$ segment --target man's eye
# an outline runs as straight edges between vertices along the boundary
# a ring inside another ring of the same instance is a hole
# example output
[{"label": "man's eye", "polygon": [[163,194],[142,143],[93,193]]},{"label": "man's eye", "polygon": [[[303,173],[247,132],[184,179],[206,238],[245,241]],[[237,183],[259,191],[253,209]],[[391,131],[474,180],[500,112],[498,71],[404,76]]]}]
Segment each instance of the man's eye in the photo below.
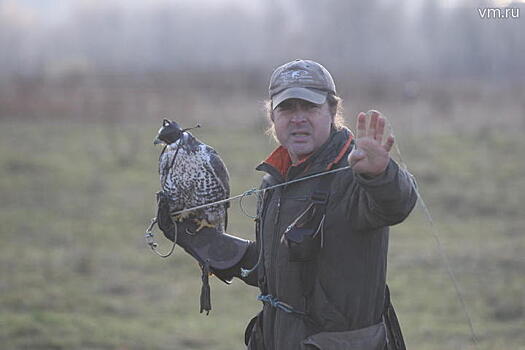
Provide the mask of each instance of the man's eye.
[{"label": "man's eye", "polygon": [[282,111],[280,112],[285,111],[289,111],[293,109],[293,106],[290,104],[280,104],[277,108],[277,110]]},{"label": "man's eye", "polygon": [[305,108],[308,109],[315,109],[320,108],[320,105],[312,103],[307,103],[309,104],[306,104]]},{"label": "man's eye", "polygon": [[297,108],[304,110],[315,110],[321,107],[321,105],[305,101],[301,101],[298,103],[294,103],[293,101],[287,102],[289,101],[285,101],[278,105],[276,109],[281,112],[285,112],[293,110]]}]

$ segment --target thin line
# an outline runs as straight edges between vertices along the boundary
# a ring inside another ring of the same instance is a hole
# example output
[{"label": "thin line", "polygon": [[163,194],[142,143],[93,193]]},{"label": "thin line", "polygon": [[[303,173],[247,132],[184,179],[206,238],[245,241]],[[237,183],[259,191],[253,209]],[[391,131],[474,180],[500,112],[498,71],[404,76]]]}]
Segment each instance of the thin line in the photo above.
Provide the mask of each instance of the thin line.
[{"label": "thin line", "polygon": [[431,229],[431,232],[435,240],[440,254],[444,262],[447,269],[448,274],[453,284],[456,293],[462,307],[462,309],[467,320],[470,328],[472,340],[477,349],[478,342],[475,330],[474,329],[472,320],[460,289],[456,278],[451,266],[448,256],[444,247],[442,243],[436,227],[434,224],[432,217],[428,208],[422,198],[420,194],[417,190],[414,184],[414,188],[419,200],[422,207],[429,221]]},{"label": "thin line", "polygon": [[[418,198],[419,203],[425,214],[429,222],[431,229],[431,233],[436,243],[439,253],[446,268],[449,277],[452,282],[457,297],[460,303],[461,307],[470,329],[472,340],[476,349],[478,349],[478,340],[474,329],[472,320],[462,293],[460,290],[457,280],[451,266],[448,256],[440,238],[439,232],[436,227],[429,209],[417,188],[414,176],[408,171],[408,167],[404,161],[400,150],[396,143],[395,145],[394,143],[396,152],[397,152],[401,166],[405,169],[412,178],[412,186]],[[388,126],[390,129],[391,133],[395,138],[393,127],[389,120],[387,119]]]},{"label": "thin line", "polygon": [[349,165],[347,166],[330,170],[300,178],[292,180],[278,184],[262,189],[258,189],[254,188],[244,192],[244,193],[225,199],[209,203],[178,211],[170,214],[173,216],[192,211],[204,208],[211,206],[220,204],[234,200],[238,198],[243,197],[279,187],[288,185],[294,183],[325,175],[341,171],[350,169],[352,167]]}]

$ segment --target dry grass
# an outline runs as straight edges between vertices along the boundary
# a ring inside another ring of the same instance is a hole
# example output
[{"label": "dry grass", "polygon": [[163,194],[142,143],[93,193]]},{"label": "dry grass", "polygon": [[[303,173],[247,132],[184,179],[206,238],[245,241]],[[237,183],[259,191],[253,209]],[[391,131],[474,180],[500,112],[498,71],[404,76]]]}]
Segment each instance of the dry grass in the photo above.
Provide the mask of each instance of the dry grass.
[{"label": "dry grass", "polygon": [[[0,344],[7,349],[243,349],[242,336],[246,322],[261,307],[255,299],[257,291],[237,281],[230,286],[212,280],[213,311],[208,318],[198,314],[199,271],[195,263],[178,249],[173,258],[161,260],[147,250],[141,235],[154,211],[154,194],[158,187],[156,164],[158,152],[151,143],[160,122],[162,108],[173,110],[161,101],[157,110],[138,104],[129,107],[129,118],[116,109],[116,117],[103,108],[96,109],[98,118],[71,119],[65,114],[51,120],[17,120],[5,117],[0,123],[0,238]],[[524,220],[521,216],[525,185],[522,175],[525,167],[519,159],[525,148],[521,132],[523,128],[523,108],[510,93],[491,96],[492,87],[474,87],[470,101],[464,86],[442,89],[450,97],[448,113],[440,113],[442,102],[432,105],[436,95],[423,93],[413,101],[393,93],[372,104],[373,97],[363,92],[347,99],[347,115],[355,115],[359,109],[378,108],[390,116],[405,160],[419,181],[420,190],[430,209],[470,311],[480,342],[479,349],[523,349],[525,320],[523,237]],[[471,349],[468,327],[422,211],[418,208],[406,222],[392,229],[389,280],[409,349]],[[275,146],[263,135],[264,121],[255,98],[196,98],[173,117],[187,125],[200,121],[204,126],[196,135],[216,148],[229,166],[234,195],[258,184],[259,175],[252,169]],[[253,238],[252,220],[242,215],[235,202],[230,212],[230,233]],[[149,116],[139,123],[138,118],[143,112]],[[160,238],[163,249],[169,244]],[[493,117],[496,110],[501,118]]]}]

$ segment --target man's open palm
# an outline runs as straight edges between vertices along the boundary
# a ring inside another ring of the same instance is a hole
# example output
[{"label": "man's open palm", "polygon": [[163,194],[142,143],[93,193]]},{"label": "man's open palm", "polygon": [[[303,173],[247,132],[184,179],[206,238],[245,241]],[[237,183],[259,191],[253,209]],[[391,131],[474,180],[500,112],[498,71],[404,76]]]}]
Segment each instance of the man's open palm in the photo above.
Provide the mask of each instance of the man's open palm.
[{"label": "man's open palm", "polygon": [[389,153],[394,143],[394,138],[392,134],[387,136],[384,145],[382,142],[385,129],[385,119],[378,111],[372,110],[366,113],[360,112],[357,118],[357,129],[355,142],[355,146],[348,158],[349,163],[355,172],[366,176],[373,177],[380,175],[385,171],[390,159]]}]

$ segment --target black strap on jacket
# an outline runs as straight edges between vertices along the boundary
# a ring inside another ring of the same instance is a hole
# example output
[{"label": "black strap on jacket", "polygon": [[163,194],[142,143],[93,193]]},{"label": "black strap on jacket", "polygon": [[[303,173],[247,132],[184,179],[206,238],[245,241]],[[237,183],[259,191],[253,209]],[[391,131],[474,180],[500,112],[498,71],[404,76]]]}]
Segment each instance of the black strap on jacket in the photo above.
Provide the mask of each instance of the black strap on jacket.
[{"label": "black strap on jacket", "polygon": [[383,313],[383,320],[385,324],[387,332],[388,345],[387,350],[406,350],[406,348],[401,330],[400,325],[393,306],[390,299],[390,292],[387,284],[385,287],[385,305]]},{"label": "black strap on jacket", "polygon": [[[318,256],[323,242],[324,236],[323,227],[333,174],[329,174],[322,177],[320,177],[314,191],[311,195],[309,203],[306,209],[297,216],[287,228],[283,235],[283,239],[288,247],[290,255],[297,261],[302,262],[301,279],[303,291],[303,295],[306,299],[311,292],[317,275]],[[257,299],[284,312],[290,313],[300,317],[313,327],[319,328],[319,325],[308,315],[307,310],[299,310],[274,296],[267,294],[266,275],[264,268],[264,264],[259,265],[259,286],[261,290],[261,294]],[[261,216],[264,217],[271,194],[269,194],[263,200],[261,211]],[[262,245],[262,229],[259,225],[258,229]],[[257,224],[262,225],[262,218]]]},{"label": "black strap on jacket", "polygon": [[335,174],[329,174],[324,176],[320,177],[318,186],[311,196],[311,202],[315,207],[314,221],[318,231],[316,245],[317,243],[319,249],[311,260],[303,262],[301,270],[301,280],[303,292],[304,303],[306,308],[305,312],[308,318],[307,323],[310,327],[318,331],[322,331],[321,326],[318,321],[311,317],[309,308],[312,295],[314,288],[315,282],[318,277],[319,258],[320,252],[324,244],[325,235],[324,230],[326,214],[329,198],[331,185]]},{"label": "black strap on jacket", "polygon": [[[390,293],[388,285],[385,285],[385,302],[383,314],[383,320],[387,330],[388,350],[406,350],[406,348],[400,325],[390,298]],[[318,220],[326,215],[326,209],[328,202],[331,184],[334,176],[331,174],[320,178],[318,190],[313,193],[311,200],[317,207],[317,212],[316,216]],[[308,297],[313,290],[314,284],[318,274],[318,259],[319,253],[315,258],[304,263],[302,271],[303,294],[308,306]],[[323,239],[323,232],[321,232],[321,239]],[[305,314],[308,316],[308,309]],[[319,224],[323,225],[324,221]],[[315,323],[310,317],[311,320]]]},{"label": "black strap on jacket", "polygon": [[311,203],[315,206],[313,222],[318,232],[317,242],[319,250],[316,252],[315,257],[303,263],[301,278],[303,286],[303,295],[307,300],[313,289],[318,273],[318,263],[320,250],[324,244],[324,229],[326,214],[330,191],[331,184],[334,177],[333,173],[319,178],[319,183],[317,189],[311,194]]}]

